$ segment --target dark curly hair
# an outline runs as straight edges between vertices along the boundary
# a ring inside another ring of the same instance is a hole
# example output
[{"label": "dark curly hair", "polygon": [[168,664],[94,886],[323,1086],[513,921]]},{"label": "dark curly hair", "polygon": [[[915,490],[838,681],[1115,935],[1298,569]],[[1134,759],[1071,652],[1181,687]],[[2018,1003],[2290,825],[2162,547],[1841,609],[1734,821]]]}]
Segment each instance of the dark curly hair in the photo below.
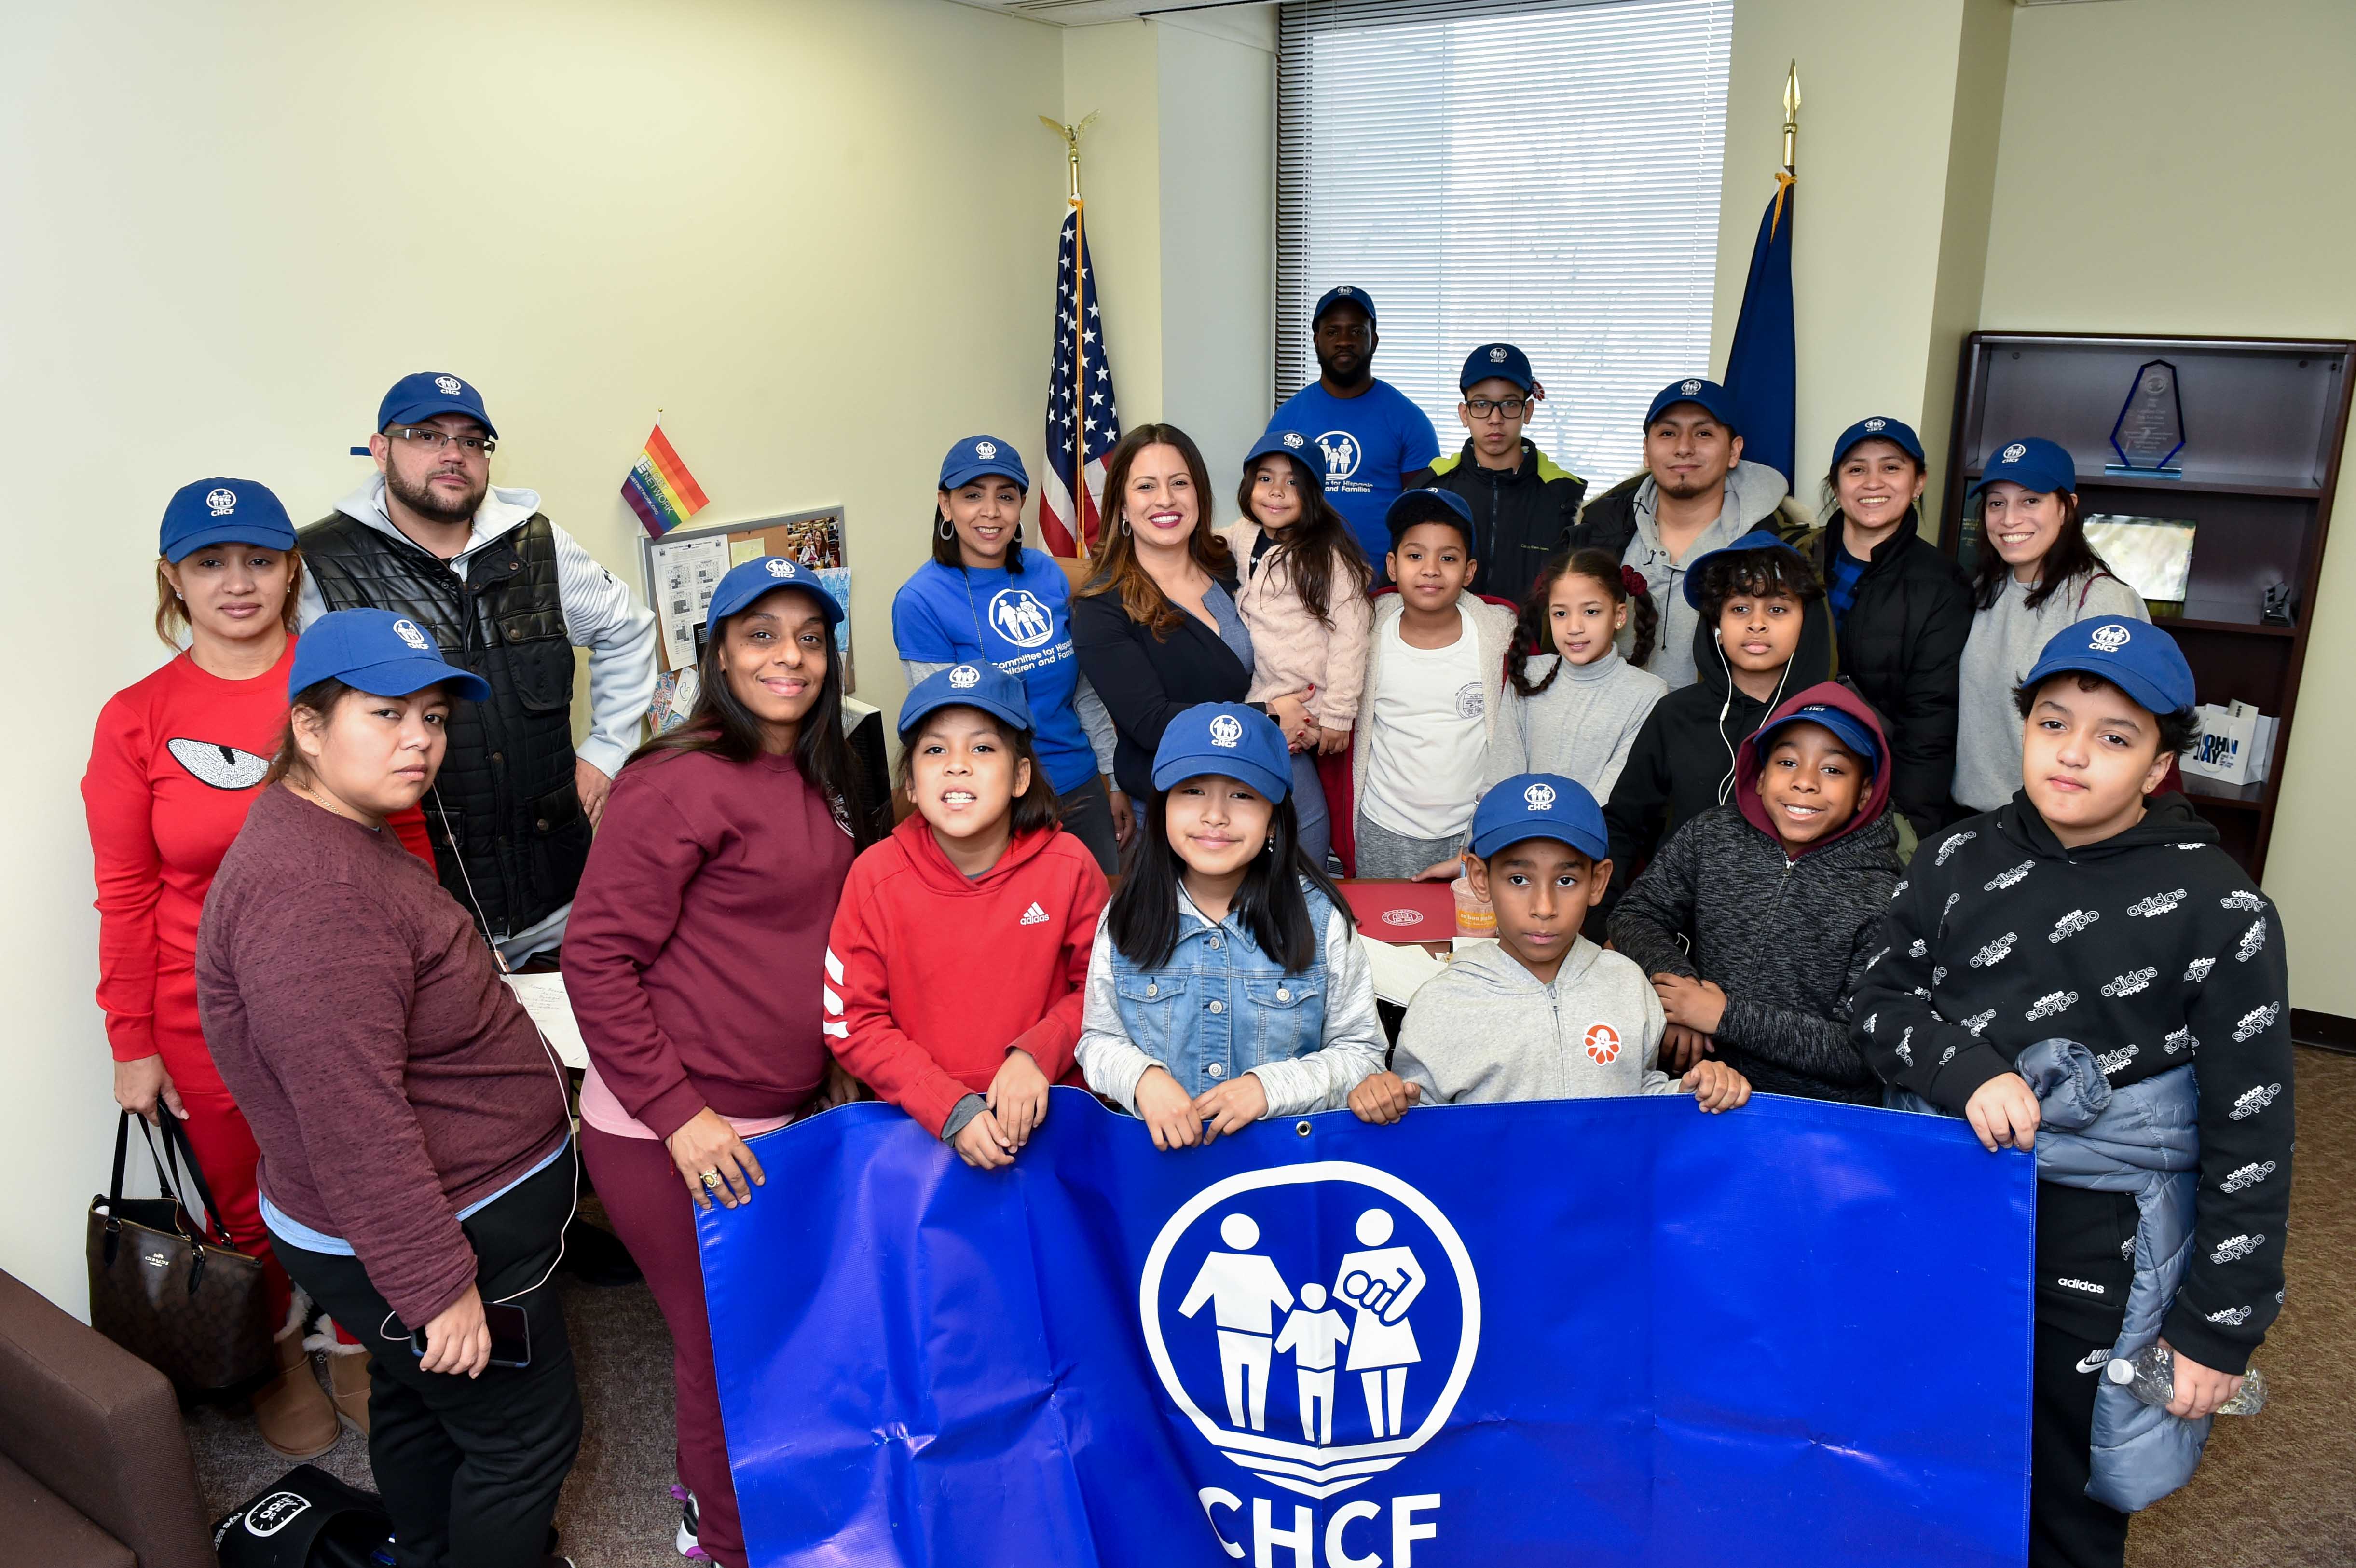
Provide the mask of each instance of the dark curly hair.
[{"label": "dark curly hair", "polygon": [[1703,567],[1700,576],[1700,614],[1705,624],[1716,624],[1728,600],[1740,597],[1790,596],[1804,605],[1824,596],[1823,584],[1804,557],[1787,547],[1763,547],[1759,549],[1715,553]]}]

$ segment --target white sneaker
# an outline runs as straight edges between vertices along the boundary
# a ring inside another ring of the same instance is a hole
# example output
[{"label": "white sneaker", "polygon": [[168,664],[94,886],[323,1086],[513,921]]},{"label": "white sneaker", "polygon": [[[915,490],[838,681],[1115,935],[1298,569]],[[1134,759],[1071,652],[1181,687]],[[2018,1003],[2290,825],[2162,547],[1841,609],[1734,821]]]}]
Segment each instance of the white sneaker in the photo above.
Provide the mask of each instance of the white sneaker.
[{"label": "white sneaker", "polygon": [[682,1557],[697,1561],[709,1561],[709,1555],[700,1547],[698,1508],[693,1493],[681,1485],[674,1484],[670,1488],[671,1496],[681,1504],[682,1513],[675,1541],[676,1549]]}]

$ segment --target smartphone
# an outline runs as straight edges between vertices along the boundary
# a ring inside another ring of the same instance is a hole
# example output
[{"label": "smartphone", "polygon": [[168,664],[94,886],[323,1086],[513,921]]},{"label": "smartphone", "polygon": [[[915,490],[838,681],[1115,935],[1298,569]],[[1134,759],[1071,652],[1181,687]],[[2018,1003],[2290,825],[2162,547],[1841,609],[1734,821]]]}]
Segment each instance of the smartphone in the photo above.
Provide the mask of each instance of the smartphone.
[{"label": "smartphone", "polygon": [[[530,1365],[529,1319],[524,1308],[517,1305],[494,1303],[484,1307],[492,1341],[489,1364],[495,1368],[523,1369]],[[425,1351],[425,1336],[422,1329],[412,1333],[409,1343],[413,1356],[422,1359]]]}]

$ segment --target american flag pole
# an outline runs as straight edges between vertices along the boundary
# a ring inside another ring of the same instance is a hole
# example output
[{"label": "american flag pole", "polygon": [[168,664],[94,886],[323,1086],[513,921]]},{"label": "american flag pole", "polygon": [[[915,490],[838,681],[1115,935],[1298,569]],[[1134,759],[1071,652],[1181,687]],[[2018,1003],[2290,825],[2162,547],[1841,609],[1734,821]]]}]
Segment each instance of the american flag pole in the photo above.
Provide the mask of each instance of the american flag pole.
[{"label": "american flag pole", "polygon": [[1041,482],[1040,531],[1050,553],[1066,558],[1092,556],[1100,540],[1102,519],[1100,499],[1106,458],[1120,434],[1111,379],[1103,342],[1095,276],[1085,241],[1085,205],[1081,193],[1077,140],[1096,116],[1092,114],[1074,127],[1040,117],[1066,142],[1069,209],[1059,236],[1058,293],[1045,429],[1046,471]]},{"label": "american flag pole", "polygon": [[[1084,425],[1074,421],[1073,472],[1082,477],[1074,496],[1076,522],[1073,531],[1082,559],[1093,559],[1098,529],[1092,524],[1092,498],[1085,479],[1086,460]],[[1076,137],[1070,165],[1072,219],[1078,283],[1075,301],[1086,300],[1087,289],[1087,254],[1085,242],[1085,203],[1079,192],[1079,166]],[[1086,409],[1085,315],[1077,308],[1074,312],[1075,408]]]}]

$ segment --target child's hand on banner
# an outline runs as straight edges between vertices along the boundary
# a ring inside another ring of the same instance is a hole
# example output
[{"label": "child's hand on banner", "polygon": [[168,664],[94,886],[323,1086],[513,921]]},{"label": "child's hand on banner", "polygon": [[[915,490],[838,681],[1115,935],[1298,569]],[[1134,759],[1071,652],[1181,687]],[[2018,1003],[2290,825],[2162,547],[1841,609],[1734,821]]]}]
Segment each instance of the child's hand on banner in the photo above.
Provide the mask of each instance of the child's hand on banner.
[{"label": "child's hand on banner", "polygon": [[955,1136],[952,1146],[960,1157],[970,1167],[985,1170],[1002,1168],[1013,1164],[1015,1146],[1001,1128],[991,1111],[985,1109],[971,1118]]},{"label": "child's hand on banner", "polygon": [[1268,1114],[1269,1104],[1263,1084],[1257,1074],[1248,1072],[1205,1093],[1192,1103],[1191,1115],[1208,1124],[1202,1141],[1207,1146],[1222,1134],[1237,1132]]},{"label": "child's hand on banner", "polygon": [[1385,1072],[1370,1075],[1351,1091],[1347,1100],[1348,1108],[1362,1121],[1378,1125],[1396,1124],[1407,1111],[1419,1102],[1420,1085],[1408,1083],[1396,1072]]},{"label": "child's hand on banner", "polygon": [[1009,1049],[985,1098],[990,1111],[1014,1149],[1018,1151],[1044,1119],[1050,1084],[1027,1050]]},{"label": "child's hand on banner", "polygon": [[1196,1147],[1202,1140],[1202,1123],[1194,1115],[1194,1101],[1165,1069],[1156,1066],[1148,1069],[1138,1083],[1133,1094],[1137,1115],[1147,1123],[1158,1150]]},{"label": "child's hand on banner", "polygon": [[1989,1080],[1972,1094],[1965,1107],[1965,1117],[1986,1149],[1993,1153],[2004,1146],[2026,1150],[2032,1147],[2041,1118],[2041,1108],[2035,1093],[2019,1072],[2006,1072]]},{"label": "child's hand on banner", "polygon": [[1746,1104],[1751,1092],[1748,1079],[1723,1061],[1712,1059],[1701,1061],[1684,1074],[1681,1082],[1684,1087],[1694,1093],[1698,1109],[1714,1115]]}]

